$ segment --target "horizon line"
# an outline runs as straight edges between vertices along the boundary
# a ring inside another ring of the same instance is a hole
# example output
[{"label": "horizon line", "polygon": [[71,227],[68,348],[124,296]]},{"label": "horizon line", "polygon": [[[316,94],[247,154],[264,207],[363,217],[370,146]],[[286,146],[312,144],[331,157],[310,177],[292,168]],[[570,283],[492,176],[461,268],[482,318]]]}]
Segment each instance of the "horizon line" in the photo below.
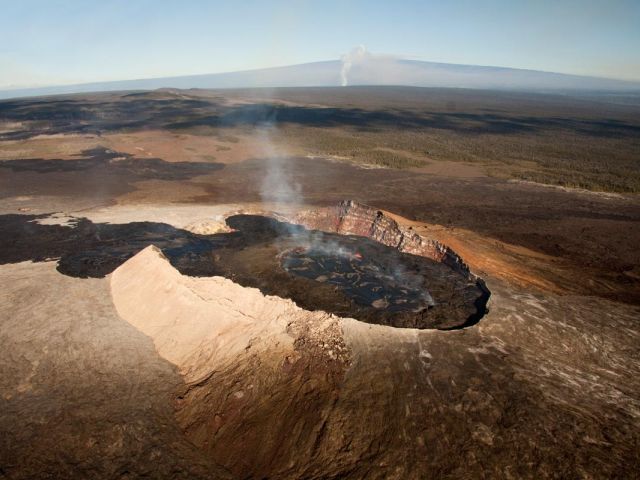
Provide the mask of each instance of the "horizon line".
[{"label": "horizon line", "polygon": [[[35,84],[20,86],[0,86],[0,92],[6,92],[50,88],[84,86],[96,84],[169,79],[187,77],[194,77],[214,75],[219,75],[254,72],[262,70],[278,69],[290,67],[333,62],[341,63],[341,59],[329,59],[298,63],[265,67],[260,67],[218,72],[170,74],[158,76],[80,81],[76,81],[68,83]],[[615,77],[609,77],[590,74],[583,74],[571,73],[549,70],[540,70],[532,68],[511,67],[496,65],[468,64],[426,60],[406,58],[402,57],[384,56],[387,58],[394,58],[395,60],[413,62],[447,65],[492,68],[498,69],[561,75],[566,76],[623,82],[632,84],[638,83],[640,88],[640,78],[634,79]]]}]

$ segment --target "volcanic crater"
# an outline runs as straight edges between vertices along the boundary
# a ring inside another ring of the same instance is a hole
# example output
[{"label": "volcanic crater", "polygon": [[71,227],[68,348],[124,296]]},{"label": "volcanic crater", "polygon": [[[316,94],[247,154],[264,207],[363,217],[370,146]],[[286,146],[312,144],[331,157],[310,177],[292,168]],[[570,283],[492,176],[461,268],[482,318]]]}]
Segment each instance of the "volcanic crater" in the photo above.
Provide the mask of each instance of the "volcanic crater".
[{"label": "volcanic crater", "polygon": [[348,315],[364,321],[398,327],[450,329],[462,328],[476,324],[486,314],[490,293],[483,279],[472,273],[467,265],[453,250],[437,241],[420,236],[408,228],[400,226],[391,216],[373,208],[353,201],[344,201],[336,206],[299,213],[294,222],[313,230],[338,234],[337,242],[327,247],[326,241],[314,239],[299,248],[285,252],[285,268],[306,278],[336,286],[352,298],[352,306]]},{"label": "volcanic crater", "polygon": [[474,275],[456,254],[444,245],[406,231],[385,213],[347,200],[334,207],[303,212],[289,219],[261,215],[237,214],[226,217],[227,231],[211,234],[200,234],[161,223],[139,222],[124,224],[94,223],[86,219],[77,219],[72,226],[38,224],[36,216],[20,215],[3,216],[0,222],[13,233],[2,249],[4,262],[58,258],[58,271],[76,277],[101,277],[109,273],[146,246],[153,245],[161,249],[173,266],[183,274],[199,277],[224,276],[243,286],[258,288],[262,293],[292,299],[302,308],[313,311],[320,310],[374,324],[425,329],[455,329],[475,324],[485,313],[490,293],[482,279]]}]

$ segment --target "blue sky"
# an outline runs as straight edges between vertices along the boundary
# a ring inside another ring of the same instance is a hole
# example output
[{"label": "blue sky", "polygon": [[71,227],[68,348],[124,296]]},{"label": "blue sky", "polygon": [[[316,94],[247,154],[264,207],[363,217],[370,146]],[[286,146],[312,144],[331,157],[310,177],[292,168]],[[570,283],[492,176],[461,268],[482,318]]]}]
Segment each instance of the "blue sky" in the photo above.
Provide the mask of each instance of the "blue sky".
[{"label": "blue sky", "polygon": [[44,85],[222,72],[334,59],[361,43],[371,52],[431,61],[524,68],[636,80],[640,80],[640,0],[524,0],[380,1],[303,1],[103,0],[0,0],[0,87]]}]

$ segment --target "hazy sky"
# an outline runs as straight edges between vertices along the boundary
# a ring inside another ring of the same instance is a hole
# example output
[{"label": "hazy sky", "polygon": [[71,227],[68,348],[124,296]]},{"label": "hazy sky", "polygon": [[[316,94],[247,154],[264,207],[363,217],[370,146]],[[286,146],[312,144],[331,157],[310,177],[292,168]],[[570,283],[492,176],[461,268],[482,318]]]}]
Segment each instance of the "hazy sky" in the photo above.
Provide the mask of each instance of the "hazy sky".
[{"label": "hazy sky", "polygon": [[640,80],[640,0],[544,0],[358,1],[312,1],[96,0],[0,0],[0,87],[42,85],[222,72],[334,59],[359,44],[365,45],[369,51],[423,60],[470,64],[502,66]]}]

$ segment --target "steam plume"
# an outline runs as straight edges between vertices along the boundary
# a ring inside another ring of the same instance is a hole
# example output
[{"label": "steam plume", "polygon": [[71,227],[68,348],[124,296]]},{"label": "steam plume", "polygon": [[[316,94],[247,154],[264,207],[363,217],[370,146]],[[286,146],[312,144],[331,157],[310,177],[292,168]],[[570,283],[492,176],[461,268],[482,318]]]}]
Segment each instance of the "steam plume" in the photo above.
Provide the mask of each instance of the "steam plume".
[{"label": "steam plume", "polygon": [[369,55],[364,45],[359,45],[351,50],[349,53],[342,55],[341,59],[342,63],[341,76],[341,82],[342,86],[348,86],[348,76],[354,62],[355,63],[363,60]]},{"label": "steam plume", "polygon": [[262,102],[248,111],[249,119],[255,126],[255,136],[259,141],[261,153],[266,169],[260,188],[262,202],[266,204],[274,203],[281,207],[295,207],[301,203],[302,198],[300,185],[294,181],[288,168],[288,162],[287,153],[279,148],[275,138],[278,132],[278,103],[270,90],[265,90]]},{"label": "steam plume", "polygon": [[261,196],[263,202],[274,202],[278,204],[285,204],[289,206],[301,204],[301,192],[300,185],[293,182],[287,168],[285,156],[277,148],[271,140],[272,136],[275,132],[276,127],[275,122],[262,128],[258,133],[263,149],[264,158],[267,163],[267,170],[261,186]]}]

